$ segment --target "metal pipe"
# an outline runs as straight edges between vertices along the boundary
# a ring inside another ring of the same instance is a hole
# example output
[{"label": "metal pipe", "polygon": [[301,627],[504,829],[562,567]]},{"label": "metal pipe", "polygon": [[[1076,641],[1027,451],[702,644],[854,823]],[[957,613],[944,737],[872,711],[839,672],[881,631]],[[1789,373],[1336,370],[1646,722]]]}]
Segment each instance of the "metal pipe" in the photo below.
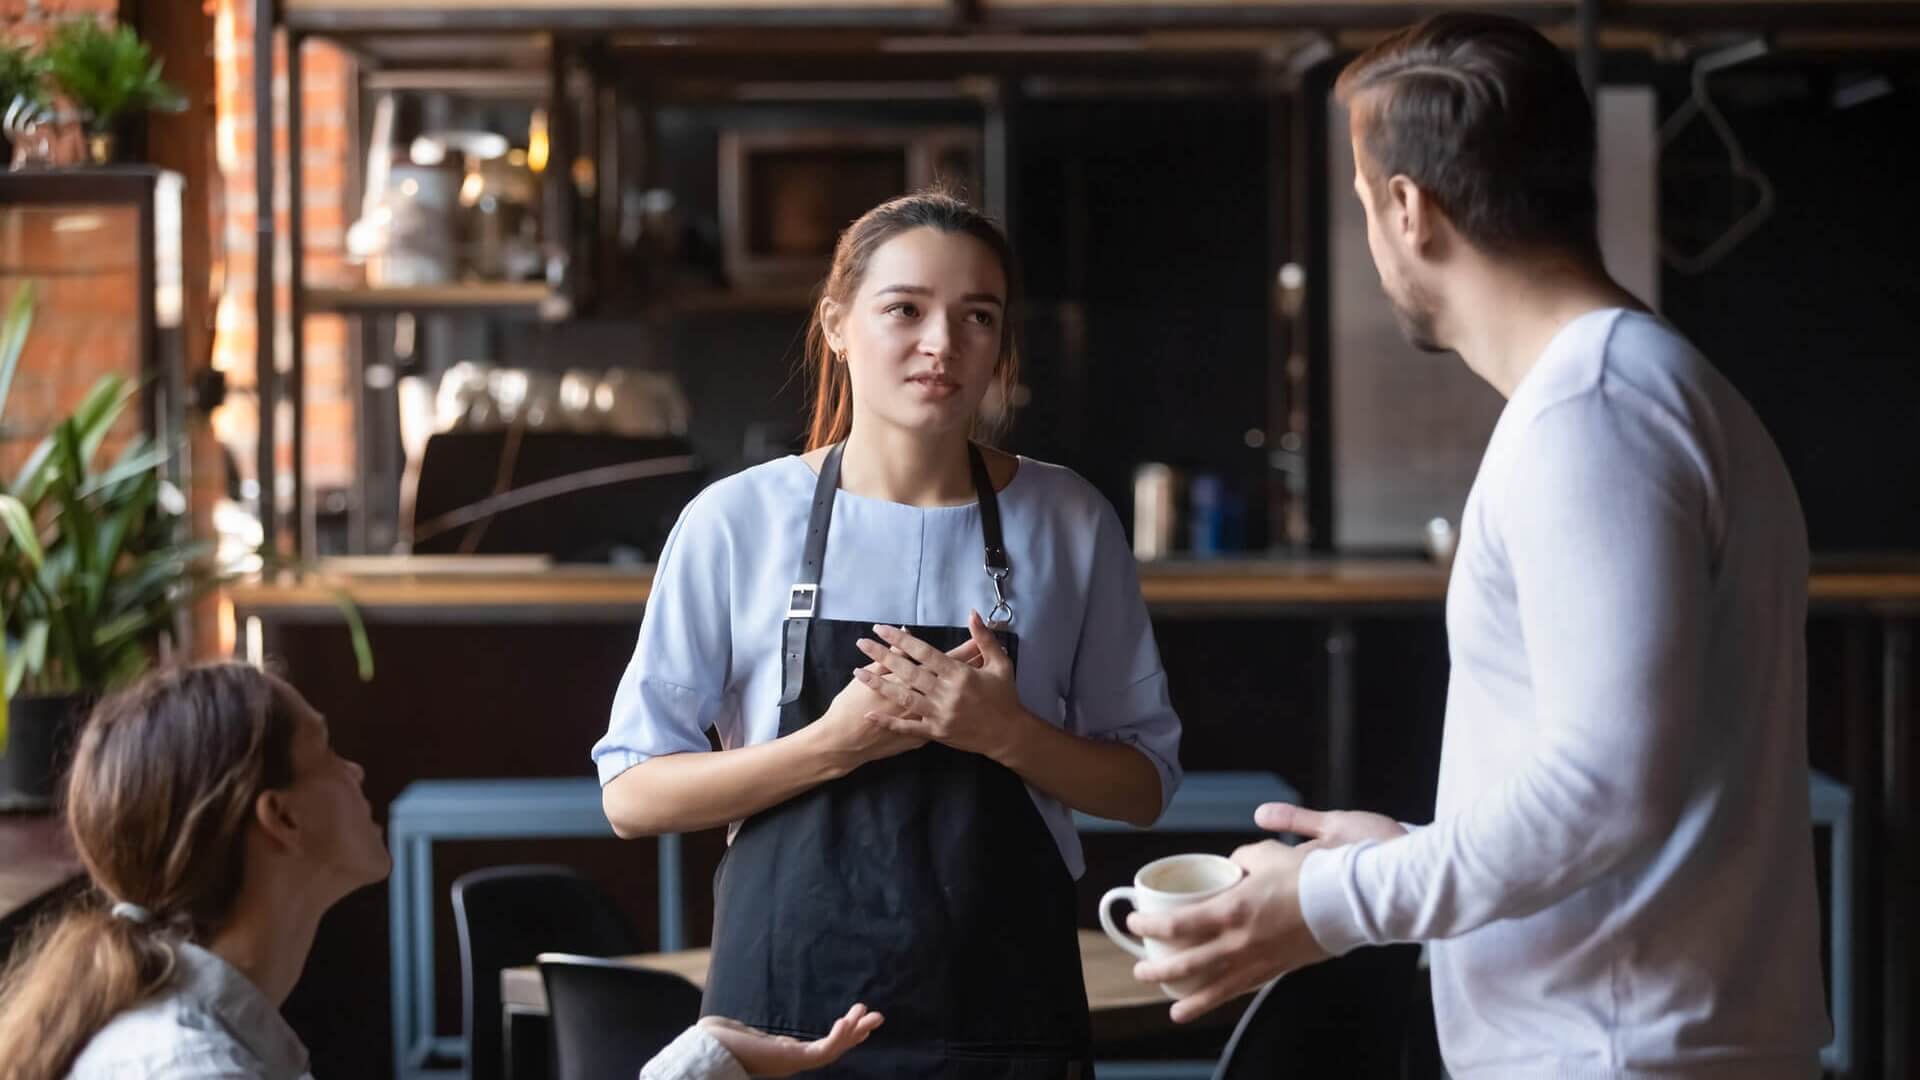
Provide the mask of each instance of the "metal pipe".
[{"label": "metal pipe", "polygon": [[1601,0],[1577,0],[1575,13],[1576,21],[1576,64],[1580,78],[1590,99],[1597,100],[1600,77],[1600,60],[1599,29]]},{"label": "metal pipe", "polygon": [[256,458],[257,504],[263,532],[263,551],[271,556],[279,553],[279,521],[276,488],[276,409],[278,397],[275,339],[274,137],[273,78],[274,0],[256,0],[253,7],[254,27],[255,184],[256,188],[256,356],[257,454]]}]

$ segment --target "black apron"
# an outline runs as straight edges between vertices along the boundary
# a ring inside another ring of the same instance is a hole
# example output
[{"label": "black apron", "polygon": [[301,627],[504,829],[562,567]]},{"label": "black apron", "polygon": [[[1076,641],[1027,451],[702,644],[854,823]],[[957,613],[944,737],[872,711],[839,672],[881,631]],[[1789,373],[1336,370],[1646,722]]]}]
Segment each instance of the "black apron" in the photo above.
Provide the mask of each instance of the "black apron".
[{"label": "black apron", "polygon": [[[1090,1076],[1088,1013],[1077,942],[1075,886],[1025,784],[1014,772],[985,757],[933,744],[873,763],[746,819],[716,873],[716,923],[703,1014],[729,1017],[775,1033],[818,1039],[857,1000],[886,1015],[884,1026],[837,1064],[809,1075],[853,1078],[939,1077],[1068,1080]],[[872,633],[872,622],[816,619],[818,586],[839,472],[841,446],[834,446],[821,464],[801,566],[784,628],[780,735],[789,735],[819,718],[867,659],[854,644]],[[1000,587],[1007,574],[995,492],[980,451],[968,446],[999,616],[1011,615]],[[912,634],[944,651],[969,638],[966,627],[912,627]],[[996,629],[1001,645],[1017,660],[1018,638]]]}]

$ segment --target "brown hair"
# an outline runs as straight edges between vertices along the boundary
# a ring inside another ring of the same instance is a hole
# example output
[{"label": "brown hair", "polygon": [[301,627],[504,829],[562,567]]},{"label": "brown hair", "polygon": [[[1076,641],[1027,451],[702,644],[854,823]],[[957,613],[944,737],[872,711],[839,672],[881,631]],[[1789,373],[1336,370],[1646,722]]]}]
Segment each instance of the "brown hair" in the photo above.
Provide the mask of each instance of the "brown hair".
[{"label": "brown hair", "polygon": [[[154,673],[96,707],[82,729],[65,789],[65,815],[72,842],[91,880],[93,895],[38,929],[0,978],[0,1080],[54,1080],[65,1075],[88,1042],[115,1016],[165,989],[174,971],[174,940],[207,937],[227,920],[241,888],[247,830],[258,793],[293,782],[292,743],[296,721],[285,685],[253,666],[229,661]],[[143,924],[110,914],[114,902],[135,903],[151,915]]]},{"label": "brown hair", "polygon": [[[821,289],[821,299],[831,299],[844,308],[849,306],[863,281],[873,253],[894,237],[917,228],[932,228],[945,233],[968,235],[986,245],[1000,262],[1010,290],[1001,320],[1001,346],[995,376],[1004,400],[1009,400],[1018,375],[1018,353],[1014,329],[1018,295],[1017,270],[1011,246],[998,223],[948,190],[935,187],[887,201],[859,217],[838,238],[830,271]],[[822,320],[820,303],[816,303],[807,331],[805,360],[814,389],[807,443],[808,450],[845,440],[851,428],[853,407],[850,381],[844,364],[836,363]]]},{"label": "brown hair", "polygon": [[1470,243],[1491,254],[1514,254],[1556,249],[1598,260],[1597,201],[1594,183],[1595,123],[1591,105],[1571,62],[1537,30],[1515,19],[1491,14],[1450,13],[1432,16],[1379,42],[1347,66],[1336,83],[1335,96],[1352,109],[1371,161],[1370,184],[1404,174],[1429,195]]}]

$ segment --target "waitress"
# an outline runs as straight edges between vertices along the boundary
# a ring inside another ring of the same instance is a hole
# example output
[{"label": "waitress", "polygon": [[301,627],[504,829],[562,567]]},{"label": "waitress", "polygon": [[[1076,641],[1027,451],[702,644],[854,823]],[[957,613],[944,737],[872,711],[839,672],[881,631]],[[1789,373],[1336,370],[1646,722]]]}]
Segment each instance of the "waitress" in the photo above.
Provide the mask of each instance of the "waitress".
[{"label": "waitress", "polygon": [[1179,731],[1128,546],[1111,505],[1071,470],[982,448],[969,437],[990,390],[1005,403],[1016,380],[1012,251],[996,224],[956,198],[932,191],[896,199],[869,211],[843,233],[807,337],[815,388],[808,453],[755,466],[711,485],[686,508],[662,553],[636,651],[615,695],[609,732],[594,748],[608,820],[623,838],[731,825],[730,847],[717,876],[713,950],[704,1010],[797,1039],[824,1036],[849,1000],[885,1011],[888,1024],[823,1076],[1089,1078],[1087,1008],[1077,945],[1075,880],[1084,868],[1071,811],[1150,825],[1177,788]]}]

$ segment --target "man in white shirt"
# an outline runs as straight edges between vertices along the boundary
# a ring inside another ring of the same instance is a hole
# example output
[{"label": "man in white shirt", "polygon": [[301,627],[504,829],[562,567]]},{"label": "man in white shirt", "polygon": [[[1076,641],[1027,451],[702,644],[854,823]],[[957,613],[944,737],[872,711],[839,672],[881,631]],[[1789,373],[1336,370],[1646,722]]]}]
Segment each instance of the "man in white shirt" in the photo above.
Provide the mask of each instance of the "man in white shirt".
[{"label": "man in white shirt", "polygon": [[1447,1067],[1455,1078],[1812,1078],[1829,1029],[1821,989],[1807,784],[1804,628],[1808,551],[1798,499],[1775,447],[1744,399],[1684,340],[1608,277],[1597,248],[1593,111],[1567,59],[1531,27],[1501,16],[1441,15],[1396,34],[1354,61],[1336,88],[1351,110],[1356,180],[1381,281],[1410,340],[1427,351],[1452,351],[1508,398],[1468,500],[1445,610],[1452,663],[1435,821],[1410,832],[1380,815],[1262,807],[1261,826],[1314,838],[1296,848],[1269,841],[1235,853],[1250,877],[1222,897],[1172,913],[1133,915],[1133,931],[1184,947],[1135,971],[1146,982],[1201,980],[1206,988],[1173,1006],[1175,1020],[1188,1020],[1284,972],[1369,943],[1430,942],[1437,1023]]}]

